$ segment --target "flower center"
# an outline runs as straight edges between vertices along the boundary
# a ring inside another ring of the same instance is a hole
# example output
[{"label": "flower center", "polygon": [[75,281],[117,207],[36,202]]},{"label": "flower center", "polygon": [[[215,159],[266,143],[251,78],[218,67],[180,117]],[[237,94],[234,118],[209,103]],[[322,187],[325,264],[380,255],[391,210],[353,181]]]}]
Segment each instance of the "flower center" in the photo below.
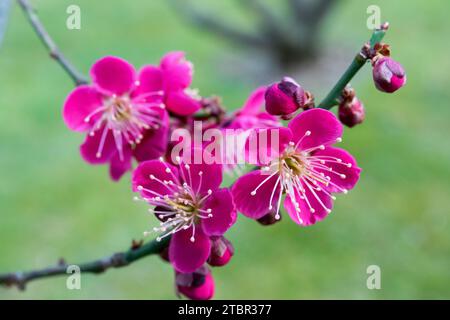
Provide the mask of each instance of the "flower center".
[{"label": "flower center", "polygon": [[[204,206],[207,198],[213,193],[210,188],[205,195],[200,194],[201,187],[203,179],[203,171],[198,172],[199,179],[198,186],[194,189],[192,186],[192,175],[189,164],[183,164],[186,173],[180,169],[181,176],[184,181],[189,181],[189,183],[180,181],[172,172],[163,159],[159,160],[166,165],[166,172],[171,174],[171,179],[165,180],[161,180],[153,175],[149,175],[149,179],[163,185],[166,189],[167,193],[162,194],[146,188],[142,186],[138,186],[138,191],[144,191],[154,196],[150,198],[144,198],[145,201],[157,207],[149,211],[157,216],[161,222],[158,227],[153,228],[153,232],[161,232],[164,234],[155,238],[159,242],[165,237],[175,233],[181,230],[186,230],[192,227],[192,235],[190,239],[193,243],[195,240],[195,229],[201,219],[212,218],[212,210],[209,208],[205,209]],[[149,234],[146,231],[144,235]]]},{"label": "flower center", "polygon": [[104,97],[102,106],[96,109],[85,118],[85,122],[89,122],[93,121],[93,125],[89,134],[93,136],[103,128],[96,156],[100,158],[102,154],[107,135],[110,130],[112,132],[116,148],[118,150],[120,159],[123,161],[123,149],[125,142],[133,146],[140,143],[143,138],[143,131],[151,129],[158,129],[161,124],[160,116],[156,108],[164,108],[163,103],[148,103],[145,99],[151,96],[160,96],[161,92],[155,92],[131,99],[128,94],[120,96],[113,95]]},{"label": "flower center", "polygon": [[[278,200],[275,218],[280,219],[279,213],[282,195],[285,194],[289,195],[297,213],[299,222],[304,223],[300,217],[300,205],[296,199],[301,199],[312,214],[316,211],[312,204],[312,199],[327,212],[331,212],[331,209],[327,207],[321,199],[319,195],[324,194],[334,200],[336,199],[327,189],[328,186],[332,186],[341,192],[347,193],[347,190],[334,183],[331,178],[332,175],[336,175],[342,179],[346,179],[346,175],[336,171],[329,165],[337,163],[347,167],[351,167],[351,163],[345,163],[340,159],[335,157],[323,155],[315,155],[315,151],[325,149],[325,145],[320,145],[303,150],[299,150],[299,146],[304,137],[311,136],[311,131],[306,131],[303,137],[298,143],[290,142],[286,149],[280,157],[272,161],[266,166],[260,169],[268,173],[268,177],[261,182],[250,194],[255,196],[259,188],[272,178],[277,176],[269,201],[269,211],[273,208],[273,200],[278,189]],[[341,138],[336,141],[340,142]]]}]

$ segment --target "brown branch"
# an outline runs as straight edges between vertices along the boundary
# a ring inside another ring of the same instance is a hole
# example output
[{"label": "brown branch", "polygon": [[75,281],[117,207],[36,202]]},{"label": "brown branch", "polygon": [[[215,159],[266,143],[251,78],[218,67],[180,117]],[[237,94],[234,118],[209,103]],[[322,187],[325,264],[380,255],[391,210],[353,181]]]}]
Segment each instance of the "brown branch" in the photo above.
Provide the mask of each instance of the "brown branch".
[{"label": "brown branch", "polygon": [[[104,258],[76,265],[80,268],[81,273],[90,273],[97,274],[102,273],[111,268],[119,268],[124,267],[146,256],[160,253],[168,244],[170,237],[168,237],[159,242],[154,240],[143,245],[133,241],[132,247],[127,251],[116,253]],[[0,284],[10,287],[15,286],[22,290],[24,290],[28,282],[38,279],[62,275],[68,275],[67,269],[70,265],[61,260],[58,265],[36,270],[21,272],[15,272],[3,274],[0,274]]]},{"label": "brown branch", "polygon": [[72,79],[77,86],[88,83],[87,79],[71,64],[58,48],[53,40],[50,36],[41,22],[35,11],[31,5],[28,0],[17,0],[24,13],[35,31],[42,42],[47,48],[49,51],[50,57],[57,61],[66,72]]}]

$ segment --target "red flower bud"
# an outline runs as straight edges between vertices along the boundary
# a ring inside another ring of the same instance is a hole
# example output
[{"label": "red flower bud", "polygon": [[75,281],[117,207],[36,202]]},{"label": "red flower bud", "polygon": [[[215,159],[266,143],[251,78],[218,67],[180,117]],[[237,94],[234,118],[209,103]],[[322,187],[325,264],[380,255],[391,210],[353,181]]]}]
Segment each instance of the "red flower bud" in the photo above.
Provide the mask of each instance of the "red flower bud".
[{"label": "red flower bud", "polygon": [[265,96],[265,102],[266,110],[269,114],[273,115],[282,116],[286,117],[292,114],[300,108],[303,107],[304,101],[305,100],[303,88],[292,79],[288,77],[284,77],[282,81],[271,85],[266,91]]},{"label": "red flower bud", "polygon": [[391,93],[394,92],[403,86],[406,82],[406,74],[401,64],[397,62],[389,57],[383,57],[376,60],[373,67],[373,78],[377,89],[383,92]]},{"label": "red flower bud", "polygon": [[227,264],[230,260],[234,253],[234,249],[230,241],[229,241],[224,237],[219,237],[212,240],[211,252],[208,260],[208,264],[212,266],[223,266]]},{"label": "red flower bud", "polygon": [[345,100],[339,104],[338,115],[340,121],[348,127],[352,127],[363,122],[365,118],[365,110],[363,105],[360,100],[354,97],[349,101]]},{"label": "red flower bud", "polygon": [[212,298],[214,294],[214,280],[210,271],[205,265],[192,273],[181,273],[176,271],[175,276],[175,280],[176,286],[178,293],[183,295],[188,298],[194,300],[208,300]]}]

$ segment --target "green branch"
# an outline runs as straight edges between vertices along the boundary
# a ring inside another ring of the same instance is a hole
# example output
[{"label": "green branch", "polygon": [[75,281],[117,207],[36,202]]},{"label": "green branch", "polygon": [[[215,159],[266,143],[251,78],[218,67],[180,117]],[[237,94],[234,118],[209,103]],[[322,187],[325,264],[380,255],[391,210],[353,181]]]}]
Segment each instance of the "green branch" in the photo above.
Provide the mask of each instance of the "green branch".
[{"label": "green branch", "polygon": [[[330,109],[339,103],[338,100],[343,90],[356,74],[364,65],[369,59],[364,53],[362,49],[355,57],[349,66],[341,77],[325,98],[324,97],[323,101],[316,107],[326,109]],[[379,43],[383,38],[388,28],[388,23],[384,23],[380,28],[375,30],[372,35],[369,41],[370,49],[374,48],[375,44]]]}]

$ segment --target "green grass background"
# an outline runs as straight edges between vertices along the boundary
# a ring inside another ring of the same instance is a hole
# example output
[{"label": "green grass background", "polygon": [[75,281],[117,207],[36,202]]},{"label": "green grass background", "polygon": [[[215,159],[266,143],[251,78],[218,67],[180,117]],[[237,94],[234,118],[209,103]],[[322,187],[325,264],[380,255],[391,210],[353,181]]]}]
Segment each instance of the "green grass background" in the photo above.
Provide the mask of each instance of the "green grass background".
[{"label": "green grass background", "polygon": [[[450,30],[450,3],[445,1],[347,1],[338,4],[322,30],[325,41],[357,50],[368,37],[366,8],[370,4],[381,5],[382,20],[391,21],[391,28],[385,40],[392,45],[394,58],[400,61],[408,72],[408,86],[391,96],[376,91],[371,80],[370,68],[366,67],[353,82],[368,111],[365,124],[345,131],[343,146],[354,154],[364,171],[356,189],[336,201],[334,212],[324,221],[312,227],[301,228],[286,219],[274,226],[265,228],[241,216],[229,236],[236,248],[235,257],[227,267],[214,270],[216,298],[363,299],[450,298],[450,106],[450,67],[448,34]],[[14,6],[5,41],[0,51],[0,272],[43,267],[64,256],[69,262],[81,262],[127,248],[132,238],[139,238],[151,222],[144,204],[133,202],[129,174],[117,184],[109,181],[106,167],[89,166],[81,160],[77,149],[84,137],[66,129],[61,118],[61,109],[65,96],[73,87],[69,78],[48,56],[18,7]],[[229,108],[238,108],[256,85],[222,72],[229,67],[225,55],[238,49],[221,40],[182,23],[165,1],[34,0],[45,25],[68,57],[85,73],[97,58],[110,54],[121,56],[138,65],[156,62],[168,50],[185,50],[196,67],[194,84],[205,95],[220,94]],[[64,299],[95,298],[173,299],[173,270],[156,257],[149,257],[123,269],[110,271],[100,276],[88,275],[82,277],[82,290],[66,290],[64,278],[33,282],[25,292],[0,288],[0,298],[9,299],[33,298]],[[65,28],[66,9],[69,4],[79,4],[82,12],[82,30],[69,31]],[[366,289],[366,267],[373,264],[380,265],[382,272],[382,290]],[[232,1],[228,1],[222,15],[228,15],[245,24]],[[216,1],[203,1],[212,7],[218,6]]]}]

